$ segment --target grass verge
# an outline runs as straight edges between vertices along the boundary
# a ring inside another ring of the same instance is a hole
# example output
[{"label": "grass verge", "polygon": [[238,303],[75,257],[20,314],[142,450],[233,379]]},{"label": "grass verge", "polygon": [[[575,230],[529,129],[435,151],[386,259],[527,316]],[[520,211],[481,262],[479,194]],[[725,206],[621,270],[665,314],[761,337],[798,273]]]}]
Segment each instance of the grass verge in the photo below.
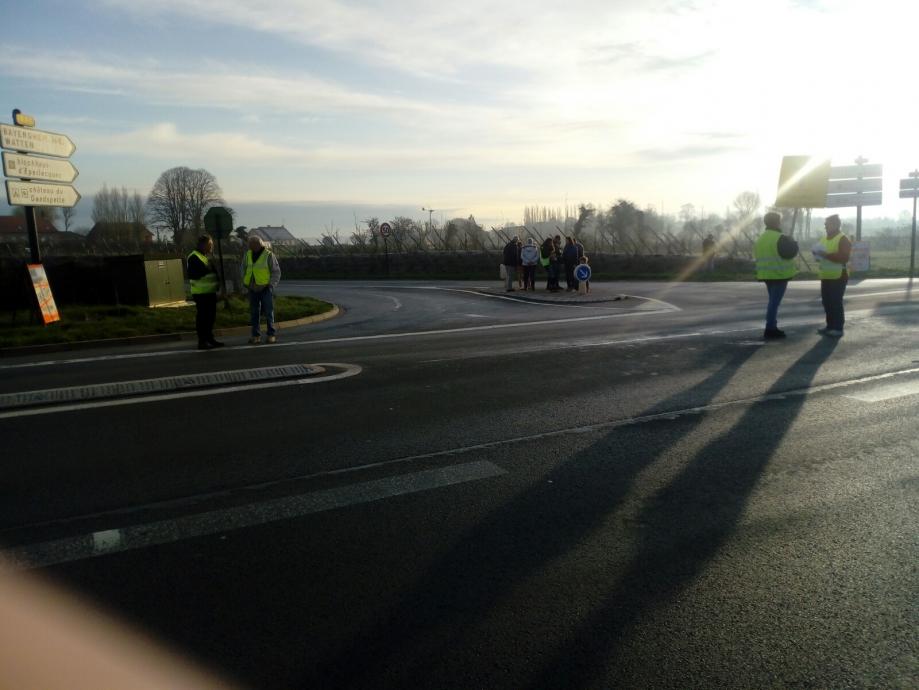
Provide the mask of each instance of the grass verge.
[{"label": "grass verge", "polygon": [[[73,342],[163,334],[195,332],[195,307],[191,305],[182,307],[154,308],[134,306],[78,305],[59,306],[61,321],[45,326],[37,323],[28,311],[0,312],[0,348]],[[332,309],[333,305],[308,297],[275,295],[275,321],[295,320],[323,313]],[[246,297],[234,296],[229,299],[229,309],[220,301],[218,307],[215,329],[249,325],[249,306]]]}]

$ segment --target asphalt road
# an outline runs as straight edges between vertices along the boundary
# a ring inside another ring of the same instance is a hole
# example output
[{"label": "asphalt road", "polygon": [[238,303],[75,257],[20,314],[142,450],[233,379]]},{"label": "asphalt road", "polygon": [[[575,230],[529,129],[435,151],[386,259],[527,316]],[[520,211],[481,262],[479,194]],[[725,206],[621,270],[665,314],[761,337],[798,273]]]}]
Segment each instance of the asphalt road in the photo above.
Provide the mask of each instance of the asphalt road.
[{"label": "asphalt road", "polygon": [[237,337],[223,350],[202,353],[176,344],[0,358],[0,394],[301,364],[324,366],[325,375],[173,392],[159,398],[132,395],[40,407],[0,408],[5,470],[0,508],[0,537],[17,578],[39,573],[230,680],[255,688],[917,687],[917,527],[919,372],[919,303],[904,280],[853,282],[847,296],[847,336],[837,341],[814,334],[823,317],[816,283],[792,283],[779,316],[787,341],[760,341],[766,291],[758,284],[595,283],[590,304],[544,302],[479,283],[283,283],[286,293],[313,295],[344,307],[339,319],[281,333],[278,345],[250,347]]}]

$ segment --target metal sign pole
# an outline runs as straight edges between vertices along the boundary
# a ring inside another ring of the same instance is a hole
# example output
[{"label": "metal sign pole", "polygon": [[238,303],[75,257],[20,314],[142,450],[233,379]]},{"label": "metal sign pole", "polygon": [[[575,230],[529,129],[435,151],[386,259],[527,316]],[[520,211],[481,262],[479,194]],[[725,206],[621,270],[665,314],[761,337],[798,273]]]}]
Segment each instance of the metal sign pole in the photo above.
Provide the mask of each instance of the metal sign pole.
[{"label": "metal sign pole", "polygon": [[916,225],[917,203],[917,198],[914,192],[913,199],[912,230],[911,235],[911,248],[910,259],[909,278],[912,279],[914,275],[915,247],[916,245]]},{"label": "metal sign pole", "polygon": [[25,206],[24,210],[31,257],[31,263],[36,264],[41,262],[41,258],[40,247],[38,237],[37,224],[35,207],[31,206]]}]

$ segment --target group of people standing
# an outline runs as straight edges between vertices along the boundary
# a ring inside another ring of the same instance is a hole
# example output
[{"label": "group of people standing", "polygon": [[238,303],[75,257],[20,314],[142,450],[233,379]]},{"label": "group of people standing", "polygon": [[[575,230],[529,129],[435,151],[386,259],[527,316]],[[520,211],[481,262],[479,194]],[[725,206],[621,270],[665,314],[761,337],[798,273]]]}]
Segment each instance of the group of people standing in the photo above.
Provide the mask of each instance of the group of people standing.
[{"label": "group of people standing", "polygon": [[[781,223],[782,219],[780,213],[770,212],[763,217],[765,229],[758,239],[754,247],[757,280],[764,282],[768,293],[768,301],[763,339],[785,338],[785,332],[778,328],[778,310],[789,281],[797,272],[794,261],[798,253],[798,245],[793,239],[782,233]],[[826,326],[817,331],[821,335],[836,338],[842,337],[845,320],[843,299],[848,281],[847,264],[850,258],[852,245],[848,237],[841,232],[841,222],[839,216],[835,214],[825,218],[825,236],[812,250],[815,258],[819,263],[819,277],[821,281],[821,296],[826,318]]]},{"label": "group of people standing", "polygon": [[[248,249],[245,253],[240,268],[244,286],[248,292],[250,308],[250,344],[261,343],[260,324],[262,316],[266,319],[267,343],[274,343],[276,339],[274,316],[273,293],[280,280],[281,272],[277,258],[258,236],[251,236],[248,240]],[[213,241],[209,235],[203,235],[198,238],[195,250],[188,255],[186,262],[191,294],[196,306],[196,331],[198,339],[198,349],[207,350],[223,347],[224,343],[216,340],[213,330],[216,318],[218,295],[226,296],[225,290],[221,288],[218,266],[213,256]]]},{"label": "group of people standing", "polygon": [[[564,269],[567,291],[577,291],[580,283],[575,276],[575,269],[578,264],[589,264],[583,245],[572,236],[567,236],[563,247],[561,235],[545,238],[542,245],[537,245],[533,238],[528,238],[525,245],[521,243],[519,236],[515,236],[504,246],[502,263],[504,267],[506,292],[515,292],[515,280],[523,290],[535,290],[535,277],[537,264],[541,266],[547,271],[546,291],[556,292],[561,290],[560,277]],[[589,280],[587,286],[589,292]]]}]

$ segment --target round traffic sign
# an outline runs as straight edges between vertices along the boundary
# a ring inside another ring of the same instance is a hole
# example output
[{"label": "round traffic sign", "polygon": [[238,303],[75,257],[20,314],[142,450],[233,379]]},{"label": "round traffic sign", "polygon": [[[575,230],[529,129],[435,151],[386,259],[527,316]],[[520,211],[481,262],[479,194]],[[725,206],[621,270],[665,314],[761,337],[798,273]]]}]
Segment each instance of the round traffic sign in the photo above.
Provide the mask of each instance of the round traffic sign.
[{"label": "round traffic sign", "polygon": [[389,236],[392,232],[392,228],[390,224],[386,222],[380,224],[379,229],[381,236],[385,238]]},{"label": "round traffic sign", "polygon": [[585,282],[589,280],[591,276],[591,270],[589,265],[585,264],[581,264],[577,266],[576,265],[574,273],[576,279],[580,282]]}]

